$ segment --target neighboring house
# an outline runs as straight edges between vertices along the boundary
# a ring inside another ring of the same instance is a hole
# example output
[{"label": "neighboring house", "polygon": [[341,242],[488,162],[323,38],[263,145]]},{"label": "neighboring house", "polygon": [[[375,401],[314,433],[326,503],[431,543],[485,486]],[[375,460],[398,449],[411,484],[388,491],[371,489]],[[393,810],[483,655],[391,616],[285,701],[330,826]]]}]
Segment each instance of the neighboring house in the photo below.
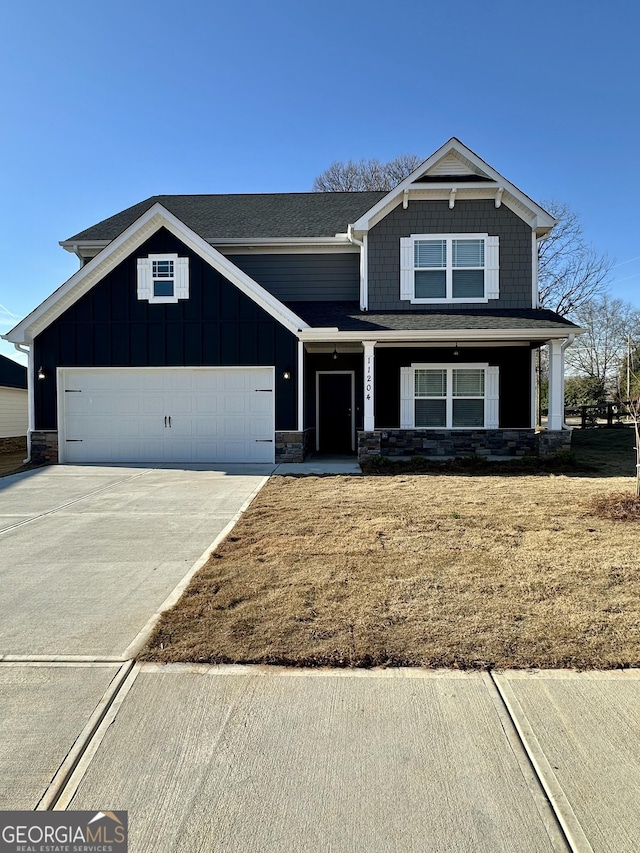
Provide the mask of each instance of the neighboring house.
[{"label": "neighboring house", "polygon": [[25,367],[4,356],[0,355],[0,453],[22,451],[25,447],[25,439],[28,427],[28,410],[27,371]]},{"label": "neighboring house", "polygon": [[[29,348],[33,420],[31,447],[35,460],[71,462],[267,462],[302,459],[308,449],[329,453],[450,455],[469,452],[514,455],[568,445],[569,434],[563,427],[564,349],[579,329],[555,313],[537,307],[537,242],[550,232],[556,220],[460,142],[452,138],[391,192],[160,196],[146,200],[61,243],[80,257],[81,269],[4,337]],[[550,351],[550,426],[543,438],[535,433],[535,354],[545,342]]]}]

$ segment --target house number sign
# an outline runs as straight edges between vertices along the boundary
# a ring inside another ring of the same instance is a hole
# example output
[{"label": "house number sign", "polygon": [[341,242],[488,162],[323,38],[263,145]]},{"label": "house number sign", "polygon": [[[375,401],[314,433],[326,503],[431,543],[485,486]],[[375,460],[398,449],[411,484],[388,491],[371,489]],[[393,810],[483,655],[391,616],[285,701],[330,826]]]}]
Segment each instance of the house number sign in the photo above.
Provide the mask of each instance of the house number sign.
[{"label": "house number sign", "polygon": [[369,354],[366,359],[365,384],[366,399],[369,400],[371,399],[372,384],[373,376],[373,357]]}]

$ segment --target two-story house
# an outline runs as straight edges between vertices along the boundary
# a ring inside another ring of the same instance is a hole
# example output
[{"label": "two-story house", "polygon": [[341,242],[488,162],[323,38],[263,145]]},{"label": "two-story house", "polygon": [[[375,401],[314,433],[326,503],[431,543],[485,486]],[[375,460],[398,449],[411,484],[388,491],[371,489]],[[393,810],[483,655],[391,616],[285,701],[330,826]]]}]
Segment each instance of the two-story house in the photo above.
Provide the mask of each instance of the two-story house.
[{"label": "two-story house", "polygon": [[[72,462],[265,462],[301,460],[309,449],[334,454],[450,455],[472,453],[514,455],[567,446],[569,434],[563,427],[564,350],[579,329],[558,315],[537,306],[537,245],[555,225],[550,215],[455,138],[448,141],[391,192],[173,196],[156,196],[125,210],[61,243],[80,257],[81,269],[4,337],[29,353],[30,443],[34,460]],[[550,378],[549,430],[535,433],[535,355],[540,345],[549,344]]]}]

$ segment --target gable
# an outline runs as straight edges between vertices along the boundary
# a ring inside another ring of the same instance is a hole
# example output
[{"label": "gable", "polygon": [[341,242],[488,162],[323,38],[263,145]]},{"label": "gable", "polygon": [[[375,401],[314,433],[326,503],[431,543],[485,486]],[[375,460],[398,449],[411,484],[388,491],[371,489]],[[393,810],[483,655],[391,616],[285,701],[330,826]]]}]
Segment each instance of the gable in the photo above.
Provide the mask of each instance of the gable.
[{"label": "gable", "polygon": [[456,138],[452,138],[386,195],[352,225],[351,232],[358,237],[365,235],[370,229],[401,204],[405,209],[414,201],[447,201],[452,209],[460,200],[492,200],[497,208],[505,205],[525,222],[539,238],[547,234],[556,223],[552,216]]},{"label": "gable", "polygon": [[305,323],[278,300],[178,219],[159,204],[155,204],[96,256],[83,267],[13,329],[2,337],[13,342],[28,344],[100,281],[119,264],[136,253],[142,244],[163,227],[234,285],[292,333],[306,327]]}]

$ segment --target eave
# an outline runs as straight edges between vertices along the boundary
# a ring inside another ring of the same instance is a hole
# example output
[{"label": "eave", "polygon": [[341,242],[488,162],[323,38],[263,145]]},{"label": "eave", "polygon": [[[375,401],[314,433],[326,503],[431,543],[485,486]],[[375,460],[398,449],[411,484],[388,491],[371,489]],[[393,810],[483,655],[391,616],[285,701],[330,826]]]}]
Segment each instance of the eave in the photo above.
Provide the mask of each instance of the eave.
[{"label": "eave", "polygon": [[573,326],[567,326],[566,329],[558,328],[553,329],[471,330],[454,330],[450,329],[434,330],[380,330],[340,331],[337,327],[315,328],[308,328],[299,332],[298,337],[303,342],[325,341],[340,342],[372,340],[382,342],[449,342],[453,341],[486,343],[488,341],[506,341],[540,343],[554,339],[564,340],[571,335],[575,336],[583,334],[588,330]]}]

